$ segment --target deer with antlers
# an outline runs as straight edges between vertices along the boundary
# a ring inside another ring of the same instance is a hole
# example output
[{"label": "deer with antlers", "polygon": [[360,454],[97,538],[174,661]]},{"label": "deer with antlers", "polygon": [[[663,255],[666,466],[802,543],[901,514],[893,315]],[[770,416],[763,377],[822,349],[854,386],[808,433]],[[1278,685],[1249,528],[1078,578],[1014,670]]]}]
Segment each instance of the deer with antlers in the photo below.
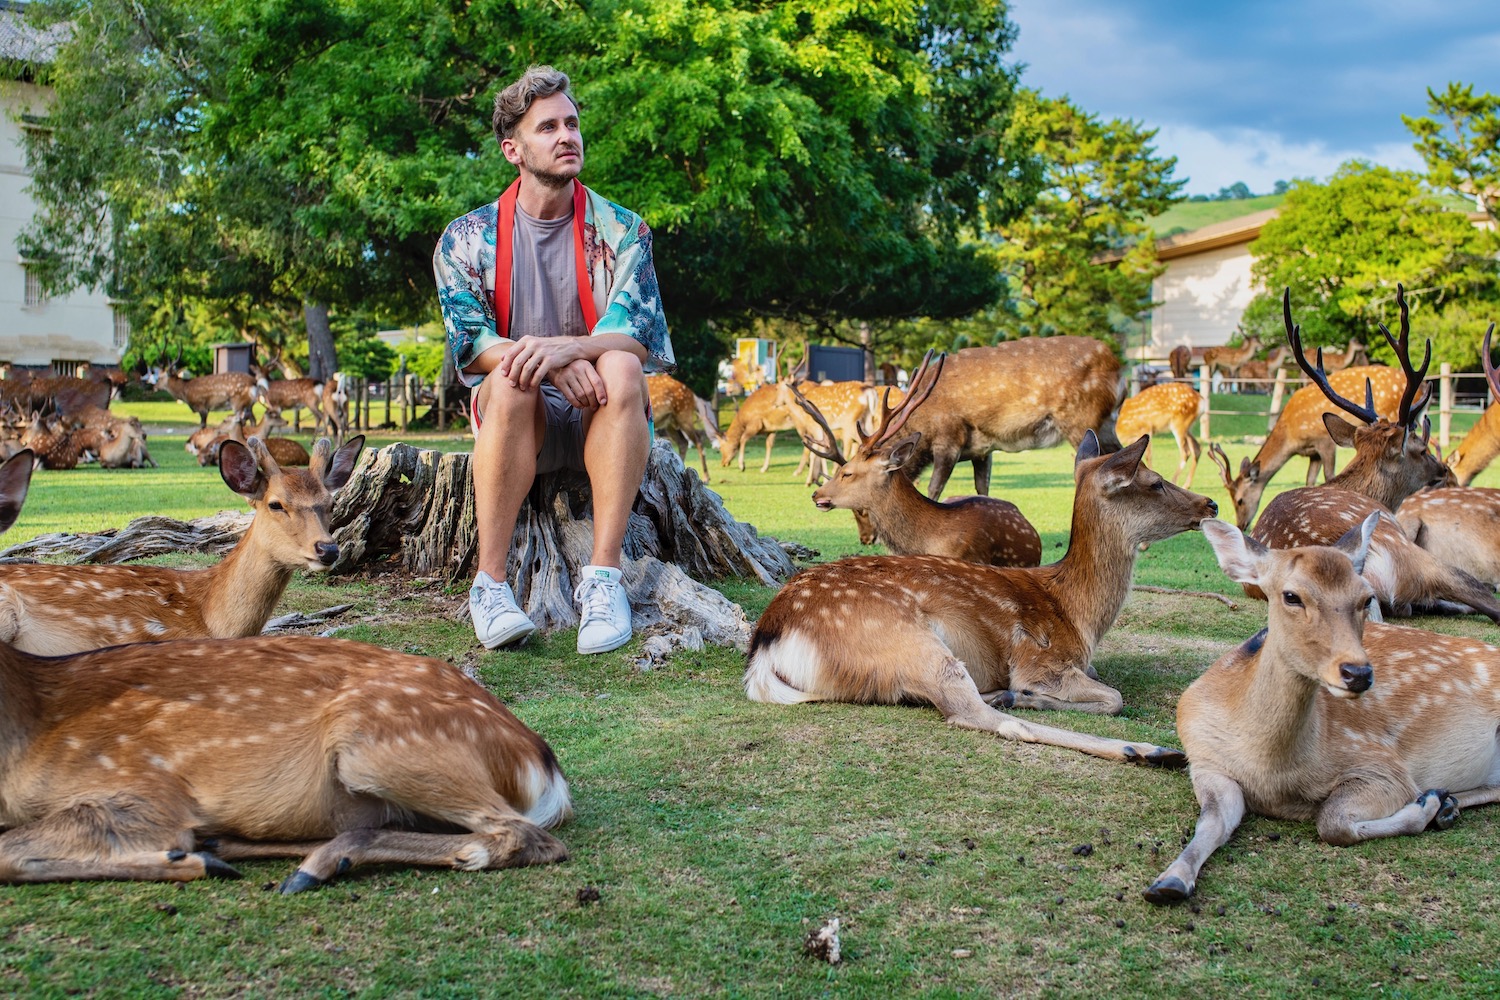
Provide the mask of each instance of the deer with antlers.
[{"label": "deer with antlers", "polygon": [[[1325,426],[1334,440],[1357,451],[1345,471],[1321,487],[1299,488],[1279,495],[1267,506],[1252,534],[1261,543],[1275,549],[1331,543],[1374,512],[1379,514],[1364,575],[1390,614],[1407,615],[1420,608],[1471,609],[1500,623],[1500,609],[1489,588],[1463,571],[1443,563],[1408,539],[1392,515],[1405,499],[1424,486],[1442,484],[1450,475],[1444,462],[1430,450],[1429,427],[1421,415],[1432,395],[1424,379],[1432,358],[1430,342],[1420,369],[1412,366],[1409,349],[1409,319],[1403,288],[1398,285],[1397,302],[1401,318],[1399,339],[1382,324],[1378,327],[1395,353],[1407,381],[1394,422],[1381,417],[1374,408],[1372,391],[1367,385],[1365,406],[1357,405],[1333,391],[1323,367],[1310,365],[1302,348],[1300,330],[1291,320],[1289,293],[1283,295],[1284,316],[1289,342],[1300,368],[1339,408],[1362,421],[1357,430],[1335,414],[1324,415]],[[1251,597],[1265,596],[1246,588]]]},{"label": "deer with antlers", "polygon": [[[846,452],[853,452],[861,438],[860,424],[872,415],[872,407],[878,405],[874,388],[857,381],[834,382],[826,385],[804,382],[800,387],[789,380],[777,384],[776,404],[790,414],[792,426],[803,442],[807,469],[804,485],[808,485],[826,474],[821,453],[810,444],[829,425]],[[821,428],[797,402],[799,398],[809,400],[816,406],[823,421]]]},{"label": "deer with antlers", "polygon": [[[1306,486],[1316,485],[1320,471],[1325,481],[1334,477],[1337,445],[1324,425],[1324,416],[1339,409],[1317,385],[1308,385],[1294,392],[1255,456],[1241,459],[1238,475],[1231,475],[1229,459],[1220,444],[1210,444],[1208,450],[1232,502],[1238,527],[1247,531],[1257,512],[1265,489],[1272,477],[1291,459],[1300,456],[1309,458]],[[1330,386],[1343,397],[1357,396],[1368,383],[1375,412],[1385,419],[1395,418],[1407,379],[1400,371],[1381,365],[1347,369],[1327,375]]]},{"label": "deer with antlers", "polygon": [[820,510],[849,509],[861,516],[861,540],[880,538],[894,555],[934,555],[998,566],[1038,567],[1042,557],[1040,535],[1013,503],[984,495],[939,502],[924,497],[902,471],[909,449],[917,443],[915,435],[898,436],[910,415],[927,400],[942,373],[945,357],[939,354],[934,367],[930,350],[910,382],[910,391],[893,411],[888,390],[882,399],[880,415],[872,434],[860,434],[859,447],[847,461],[838,446],[838,437],[815,403],[793,389],[797,403],[823,431],[821,439],[805,439],[812,451],[839,467],[829,480],[812,494],[814,503]]},{"label": "deer with antlers", "polygon": [[1294,821],[1315,820],[1320,839],[1338,846],[1450,827],[1461,809],[1500,800],[1500,650],[1482,641],[1375,623],[1376,594],[1362,576],[1374,555],[1372,539],[1382,515],[1371,513],[1333,545],[1271,550],[1224,522],[1204,521],[1203,528],[1224,571],[1237,582],[1270,594],[1267,628],[1222,658],[1190,685],[1178,701],[1177,730],[1191,761],[1190,774],[1201,811],[1192,841],[1144,894],[1149,902],[1164,904],[1189,898],[1206,859],[1229,839],[1247,811]]},{"label": "deer with antlers", "polygon": [[711,480],[706,459],[707,439],[697,405],[699,400],[688,386],[672,376],[664,374],[646,375],[652,417],[656,432],[675,443],[680,457],[685,461],[689,443],[697,447],[705,484]]},{"label": "deer with antlers", "polygon": [[[1116,420],[1116,433],[1123,440],[1134,440],[1143,434],[1148,436],[1163,430],[1169,430],[1176,441],[1179,453],[1179,464],[1171,479],[1175,483],[1186,467],[1187,475],[1184,487],[1191,489],[1202,447],[1190,430],[1205,407],[1205,400],[1186,383],[1168,382],[1150,386],[1121,403]],[[1150,443],[1144,461],[1153,467]]]},{"label": "deer with antlers", "polygon": [[1023,721],[992,706],[1118,713],[1124,704],[1120,692],[1098,679],[1090,663],[1100,638],[1115,620],[1129,592],[1138,546],[1190,530],[1217,511],[1213,501],[1172,485],[1143,464],[1144,440],[1111,455],[1101,455],[1098,440],[1091,432],[1082,440],[1075,464],[1076,489],[1069,549],[1057,564],[1031,569],[995,567],[933,556],[858,556],[815,566],[794,577],[773,599],[756,626],[743,683],[751,700],[782,704],[818,701],[894,704],[914,701],[934,705],[951,725],[991,732],[1008,739],[1067,747],[1110,760],[1182,764],[1176,750],[1136,745]]},{"label": "deer with antlers", "polygon": [[[290,410],[294,420],[298,418],[299,411],[304,408],[308,410],[315,422],[313,434],[321,433],[330,421],[323,409],[324,382],[304,377],[272,379],[269,372],[280,364],[279,352],[268,365],[250,364],[250,375],[261,388],[261,400],[267,409],[281,415]],[[328,427],[328,433],[333,433],[333,427]]]},{"label": "deer with antlers", "polygon": [[259,425],[246,427],[241,416],[235,413],[226,419],[208,443],[199,448],[196,454],[199,466],[218,465],[222,446],[231,441],[246,445],[251,438],[260,440],[271,457],[280,467],[306,467],[310,465],[311,457],[307,449],[298,442],[289,438],[269,436],[275,430],[287,426],[285,418],[268,410]]},{"label": "deer with antlers", "polygon": [[261,390],[255,379],[246,373],[225,372],[195,377],[189,375],[181,368],[182,352],[181,347],[170,369],[164,369],[160,364],[147,370],[142,379],[154,389],[163,389],[185,404],[200,417],[200,428],[207,426],[207,416],[210,411],[227,409],[250,418],[252,405],[261,400]]},{"label": "deer with antlers", "polygon": [[311,469],[290,471],[280,468],[257,438],[249,445],[227,441],[220,455],[220,473],[226,485],[249,503],[255,514],[245,535],[221,562],[205,570],[180,570],[156,566],[12,564],[0,566],[0,641],[31,654],[58,655],[124,643],[193,638],[228,638],[258,635],[296,570],[323,571],[334,563],[340,552],[327,527],[333,492],[349,480],[365,439],[356,436],[334,453],[327,439],[318,441]]},{"label": "deer with antlers", "polygon": [[[111,879],[165,881],[239,877],[229,860],[302,855],[298,868],[280,886],[285,894],[312,889],[362,863],[400,863],[478,870],[562,861],[568,851],[547,829],[571,815],[568,788],[553,751],[487,690],[449,663],[342,640],[299,637],[261,637],[235,640],[184,640],[116,646],[63,657],[40,657],[0,644],[0,736],[6,751],[0,785],[0,883]],[[29,480],[33,456],[23,451],[0,467],[0,531],[16,521]]]}]

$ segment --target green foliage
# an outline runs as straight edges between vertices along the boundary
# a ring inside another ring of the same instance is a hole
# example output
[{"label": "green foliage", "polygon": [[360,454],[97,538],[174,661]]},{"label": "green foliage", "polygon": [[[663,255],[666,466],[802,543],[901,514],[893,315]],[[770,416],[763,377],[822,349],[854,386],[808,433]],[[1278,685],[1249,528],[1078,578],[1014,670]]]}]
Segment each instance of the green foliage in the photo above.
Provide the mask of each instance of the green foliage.
[{"label": "green foliage", "polygon": [[[1183,182],[1172,179],[1176,158],[1159,158],[1150,144],[1156,133],[1128,120],[1103,122],[1068,101],[1025,91],[1012,124],[1013,135],[1026,137],[1034,153],[1046,163],[1046,188],[1027,213],[998,229],[1004,241],[999,249],[1003,269],[1012,282],[1016,333],[1037,334],[1071,333],[1115,340],[1115,331],[1150,308],[1151,282],[1163,270],[1156,260],[1149,219],[1161,213],[1176,199]],[[1119,255],[1114,266],[1098,266],[1093,261],[1111,251]]]},{"label": "green foliage", "polygon": [[[1373,360],[1389,360],[1390,354],[1375,329],[1377,321],[1396,328],[1395,294],[1398,282],[1405,285],[1416,337],[1431,318],[1458,304],[1477,309],[1500,294],[1500,264],[1494,258],[1500,246],[1494,233],[1474,227],[1464,213],[1450,211],[1422,186],[1417,175],[1353,161],[1341,167],[1327,183],[1295,182],[1278,217],[1267,224],[1251,247],[1254,275],[1273,295],[1289,286],[1294,316],[1309,346],[1346,344],[1353,337],[1368,345]],[[1448,340],[1434,347],[1434,360],[1462,364],[1476,355],[1477,349]]]},{"label": "green foliage", "polygon": [[432,383],[437,381],[442,372],[445,344],[443,340],[430,337],[419,343],[414,340],[404,340],[395,345],[392,364],[393,368],[399,363],[399,356],[405,355],[408,371],[421,377],[424,383]]},{"label": "green foliage", "polygon": [[[370,332],[358,331],[341,337],[338,342],[339,370],[346,374],[364,378],[384,378],[392,374],[397,366],[397,352]],[[438,367],[441,368],[441,353],[439,353]]]},{"label": "green foliage", "polygon": [[1476,200],[1481,209],[1495,215],[1500,207],[1500,96],[1488,93],[1474,96],[1472,85],[1450,84],[1442,94],[1428,90],[1429,112],[1437,117],[1415,118],[1403,115],[1403,121],[1416,137],[1415,147],[1423,158],[1432,184]]}]

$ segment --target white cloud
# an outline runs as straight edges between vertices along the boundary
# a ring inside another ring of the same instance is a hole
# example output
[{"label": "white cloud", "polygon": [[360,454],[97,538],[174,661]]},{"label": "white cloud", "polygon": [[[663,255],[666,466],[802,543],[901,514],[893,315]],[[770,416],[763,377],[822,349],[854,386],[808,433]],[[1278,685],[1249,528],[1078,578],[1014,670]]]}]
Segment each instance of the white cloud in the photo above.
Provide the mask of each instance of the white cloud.
[{"label": "white cloud", "polygon": [[1303,178],[1325,180],[1343,163],[1352,159],[1362,159],[1397,169],[1423,170],[1420,158],[1410,143],[1380,143],[1365,149],[1333,148],[1323,142],[1292,142],[1275,133],[1249,128],[1227,128],[1212,130],[1186,125],[1162,125],[1155,143],[1158,155],[1178,157],[1176,177],[1189,179],[1185,192],[1210,194],[1243,180],[1254,193],[1270,193],[1276,181]]}]

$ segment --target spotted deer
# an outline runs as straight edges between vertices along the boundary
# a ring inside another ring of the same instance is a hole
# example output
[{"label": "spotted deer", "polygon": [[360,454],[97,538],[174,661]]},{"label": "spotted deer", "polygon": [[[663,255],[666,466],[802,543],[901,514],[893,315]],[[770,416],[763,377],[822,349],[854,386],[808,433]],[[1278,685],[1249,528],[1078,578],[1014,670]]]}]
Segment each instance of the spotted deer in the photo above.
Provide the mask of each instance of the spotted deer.
[{"label": "spotted deer", "polygon": [[1237,375],[1241,366],[1251,359],[1261,350],[1262,346],[1257,336],[1245,336],[1239,346],[1224,345],[1207,348],[1203,353],[1203,362],[1209,371],[1210,378],[1215,374],[1222,373],[1227,383]]},{"label": "spotted deer", "polygon": [[[1280,494],[1268,505],[1252,532],[1257,541],[1273,549],[1329,544],[1372,514],[1379,514],[1364,574],[1387,612],[1400,617],[1421,609],[1472,610],[1500,623],[1500,608],[1488,587],[1461,570],[1444,564],[1409,539],[1393,517],[1403,501],[1423,486],[1443,484],[1449,476],[1448,468],[1430,448],[1428,426],[1421,414],[1431,397],[1431,386],[1423,382],[1431,360],[1430,342],[1420,369],[1412,366],[1409,349],[1409,321],[1403,289],[1398,286],[1397,301],[1401,319],[1399,340],[1381,323],[1380,329],[1397,356],[1407,381],[1394,422],[1376,413],[1369,389],[1362,407],[1334,392],[1321,365],[1310,365],[1302,349],[1300,331],[1292,322],[1288,295],[1284,297],[1284,316],[1289,341],[1300,368],[1341,409],[1361,420],[1357,430],[1335,414],[1324,415],[1325,428],[1338,444],[1355,447],[1356,453],[1346,469],[1323,486],[1299,488]],[[1251,597],[1264,598],[1262,594],[1246,588]]]},{"label": "spotted deer", "polygon": [[737,457],[738,469],[743,472],[745,468],[744,454],[745,446],[751,437],[766,434],[766,449],[765,460],[760,470],[764,474],[769,468],[776,433],[793,429],[791,412],[779,403],[777,385],[765,383],[744,399],[720,441],[721,467],[727,468]]},{"label": "spotted deer", "polygon": [[[1500,453],[1500,402],[1488,405],[1477,422],[1453,450],[1448,459],[1458,486],[1467,487]],[[1495,324],[1491,324],[1485,335],[1481,355],[1485,375],[1496,400],[1500,400],[1500,376],[1491,360],[1490,349]]]},{"label": "spotted deer", "polygon": [[1023,338],[989,347],[966,348],[948,357],[944,378],[931,397],[908,421],[908,430],[922,434],[904,468],[913,480],[930,464],[932,469],[926,493],[934,499],[940,498],[955,465],[965,459],[973,464],[976,493],[989,494],[993,451],[1015,452],[1051,447],[1066,439],[1076,449],[1088,431],[1094,431],[1106,452],[1119,449],[1112,417],[1121,397],[1121,366],[1111,347],[1090,337],[1061,336],[1044,338]]},{"label": "spotted deer", "polygon": [[240,415],[232,414],[213,427],[204,427],[192,432],[188,437],[184,447],[188,454],[196,456],[206,449],[216,449],[222,440],[232,437],[231,432],[238,428],[242,438],[252,436],[268,439],[278,431],[290,426],[280,414],[267,408],[259,424],[246,424]]},{"label": "spotted deer", "polygon": [[[362,863],[397,863],[481,870],[566,860],[566,847],[546,830],[571,815],[568,788],[552,749],[488,691],[449,663],[349,641],[298,636],[138,643],[59,657],[40,657],[0,644],[0,738],[5,749],[0,788],[0,883],[113,879],[155,881],[240,877],[228,862],[242,858],[303,857],[297,869],[280,884],[284,894],[312,889]],[[0,531],[15,523],[33,464],[23,451],[0,467]]]},{"label": "spotted deer", "polygon": [[250,417],[253,404],[261,399],[261,390],[253,377],[245,373],[229,372],[193,377],[180,368],[182,353],[180,348],[171,369],[164,369],[159,365],[148,370],[143,380],[153,388],[163,389],[185,404],[200,417],[200,427],[207,427],[207,415],[210,411],[225,409]]},{"label": "spotted deer", "polygon": [[[1162,430],[1169,430],[1176,441],[1179,453],[1179,464],[1171,479],[1175,483],[1186,467],[1187,473],[1185,488],[1191,488],[1201,450],[1200,443],[1190,430],[1205,406],[1203,397],[1186,383],[1168,382],[1151,386],[1122,402],[1116,420],[1116,433],[1123,440],[1134,440],[1143,434],[1148,436]],[[1151,447],[1148,443],[1144,461],[1153,467]]]},{"label": "spotted deer", "polygon": [[288,438],[270,436],[273,431],[286,425],[285,419],[268,411],[259,425],[247,429],[238,413],[229,417],[210,441],[196,453],[200,466],[218,464],[222,445],[231,441],[246,444],[251,438],[260,439],[272,459],[280,466],[293,467],[307,467],[311,461],[310,453],[300,443]]},{"label": "spotted deer", "polygon": [[[1236,521],[1241,530],[1248,530],[1258,510],[1265,488],[1273,476],[1292,458],[1302,456],[1309,458],[1306,486],[1316,485],[1320,470],[1326,482],[1334,477],[1337,445],[1324,425],[1324,415],[1334,413],[1338,408],[1316,384],[1300,388],[1291,396],[1255,457],[1241,459],[1238,475],[1230,475],[1230,461],[1220,445],[1210,443],[1209,452],[1233,504]],[[1369,383],[1375,412],[1386,419],[1394,418],[1407,380],[1402,372],[1383,366],[1363,366],[1332,373],[1327,377],[1331,387],[1344,397],[1358,396]]]},{"label": "spotted deer", "polygon": [[1463,809],[1500,800],[1500,649],[1481,641],[1376,623],[1376,594],[1363,577],[1379,515],[1371,514],[1333,545],[1271,550],[1224,522],[1204,521],[1203,528],[1224,571],[1237,582],[1270,594],[1267,627],[1218,661],[1189,686],[1178,702],[1177,730],[1190,760],[1190,776],[1201,810],[1194,836],[1180,855],[1144,893],[1146,900],[1163,905],[1190,897],[1204,862],[1229,839],[1247,811],[1291,821],[1315,821],[1320,839],[1338,846],[1450,827]]},{"label": "spotted deer", "polygon": [[137,468],[156,465],[146,446],[146,435],[138,419],[116,417],[108,411],[91,406],[68,415],[33,413],[19,439],[19,446],[32,450],[43,467],[52,470],[69,470],[86,461],[96,461],[104,468]]},{"label": "spotted deer", "polygon": [[861,541],[867,533],[884,541],[890,552],[897,555],[934,555],[998,566],[1039,566],[1041,559],[1040,535],[1013,503],[984,495],[939,502],[924,497],[902,471],[907,451],[915,445],[915,435],[898,436],[907,419],[927,398],[940,377],[945,358],[940,354],[934,367],[930,351],[909,383],[910,391],[893,411],[886,395],[873,431],[867,435],[860,431],[859,446],[847,460],[837,444],[837,435],[814,403],[794,390],[796,401],[821,430],[821,435],[805,439],[812,451],[836,465],[838,470],[811,497],[819,510],[848,509],[861,516]]},{"label": "spotted deer", "polygon": [[[282,415],[289,411],[296,420],[299,412],[304,407],[315,420],[314,434],[324,431],[329,419],[322,406],[324,383],[310,378],[271,378],[269,368],[277,364],[274,359],[270,366],[265,367],[255,364],[250,365],[250,373],[261,389],[262,401],[268,411]],[[327,433],[333,433],[332,428],[328,428]]]},{"label": "spotted deer", "polygon": [[1110,760],[1181,765],[1178,751],[1093,736],[1024,721],[991,706],[1118,713],[1124,704],[1120,692],[1098,679],[1090,663],[1100,639],[1114,621],[1128,595],[1139,545],[1190,530],[1217,511],[1213,501],[1172,485],[1143,464],[1144,439],[1112,455],[1101,455],[1098,439],[1090,432],[1081,442],[1075,465],[1075,498],[1069,549],[1060,562],[1037,568],[1001,568],[934,556],[864,556],[815,566],[794,577],[770,602],[752,637],[744,684],[751,700],[781,704],[820,701],[891,704],[918,702],[933,704],[951,725],[991,732],[1008,739],[1067,747]]},{"label": "spotted deer", "polygon": [[706,455],[707,443],[697,405],[698,399],[689,387],[677,379],[667,374],[646,375],[651,412],[656,431],[676,444],[680,457],[685,461],[689,444],[697,445],[704,482],[710,481]]},{"label": "spotted deer", "polygon": [[255,514],[244,536],[220,563],[206,569],[184,570],[153,566],[16,564],[0,565],[0,641],[20,650],[41,655],[59,655],[123,643],[192,638],[230,638],[256,635],[261,631],[296,570],[323,571],[334,563],[340,552],[327,526],[333,493],[349,480],[364,440],[356,436],[334,453],[326,438],[317,444],[311,469],[290,471],[278,467],[257,438],[248,446],[232,441],[224,444],[219,469],[225,484],[249,503]]},{"label": "spotted deer", "polygon": [[798,433],[812,458],[807,464],[806,485],[826,474],[820,454],[807,443],[811,440],[816,440],[823,430],[796,402],[799,396],[810,401],[817,407],[826,427],[830,425],[846,451],[851,452],[857,447],[861,436],[860,423],[871,417],[871,405],[875,400],[875,390],[860,381],[835,382],[825,385],[805,381],[800,387],[791,381],[783,381],[777,385],[777,405],[790,414],[793,429]]}]

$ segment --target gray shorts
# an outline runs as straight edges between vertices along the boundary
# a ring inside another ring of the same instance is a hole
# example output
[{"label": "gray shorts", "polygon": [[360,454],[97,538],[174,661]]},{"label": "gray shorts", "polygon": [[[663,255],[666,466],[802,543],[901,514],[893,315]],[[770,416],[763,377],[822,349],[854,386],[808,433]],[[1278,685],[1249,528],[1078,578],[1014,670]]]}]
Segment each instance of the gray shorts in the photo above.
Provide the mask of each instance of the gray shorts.
[{"label": "gray shorts", "polygon": [[[564,470],[586,471],[584,460],[584,432],[583,423],[584,411],[572,406],[557,388],[544,383],[541,387],[545,424],[542,443],[537,458],[536,471],[538,475]],[[477,387],[471,401],[471,410],[477,419],[475,433],[484,416],[477,405]]]}]

